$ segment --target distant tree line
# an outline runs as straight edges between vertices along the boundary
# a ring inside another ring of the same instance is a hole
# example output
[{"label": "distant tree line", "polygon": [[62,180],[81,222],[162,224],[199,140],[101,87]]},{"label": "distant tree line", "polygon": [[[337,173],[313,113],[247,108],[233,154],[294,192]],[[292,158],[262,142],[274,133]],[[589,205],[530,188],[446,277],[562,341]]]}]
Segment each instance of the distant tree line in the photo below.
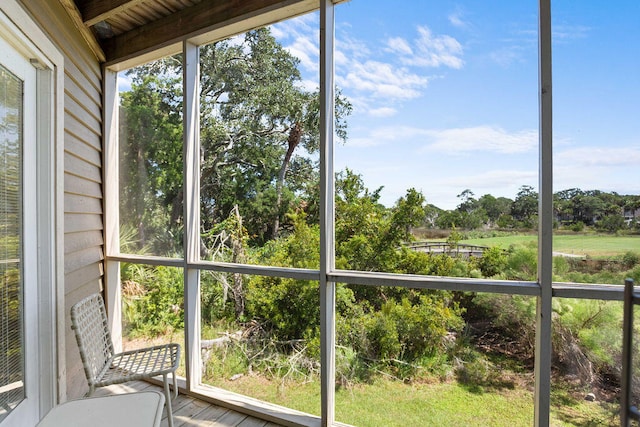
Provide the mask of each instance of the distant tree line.
[{"label": "distant tree line", "polygon": [[[538,194],[531,186],[522,185],[514,200],[504,197],[496,197],[486,194],[476,199],[473,192],[468,189],[459,194],[460,203],[454,210],[442,210],[432,206],[426,212],[425,226],[444,229],[457,228],[470,230],[482,228],[530,229],[537,228]],[[599,230],[611,232],[632,228],[638,229],[640,220],[640,195],[620,195],[614,192],[609,193],[598,190],[584,190],[573,188],[554,193],[554,218],[556,227],[567,227],[575,231],[581,231],[586,227],[593,227]]]}]

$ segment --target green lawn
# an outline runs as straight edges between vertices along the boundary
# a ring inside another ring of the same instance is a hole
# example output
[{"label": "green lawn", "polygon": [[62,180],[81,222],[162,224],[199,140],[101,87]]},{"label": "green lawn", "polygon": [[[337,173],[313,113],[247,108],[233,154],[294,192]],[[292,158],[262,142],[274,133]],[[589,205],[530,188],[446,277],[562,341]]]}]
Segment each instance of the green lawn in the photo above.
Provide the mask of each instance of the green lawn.
[{"label": "green lawn", "polygon": [[[534,417],[533,392],[530,387],[505,389],[488,392],[474,391],[456,382],[437,382],[426,384],[406,384],[396,381],[378,380],[372,385],[358,385],[348,388],[340,388],[336,394],[336,420],[350,425],[367,427],[420,426],[480,426],[504,427],[532,426]],[[320,413],[320,385],[316,382],[283,386],[280,382],[267,380],[263,377],[245,376],[235,381],[225,381],[217,386],[273,403],[316,415]],[[619,424],[612,406],[573,398],[556,390],[552,395],[552,408],[551,425],[556,427],[577,426],[614,426]]]},{"label": "green lawn", "polygon": [[[553,238],[553,251],[576,255],[588,255],[592,257],[605,257],[619,255],[623,254],[629,251],[640,252],[640,236],[622,236],[590,234],[572,234],[568,235],[555,235]],[[536,244],[537,240],[537,235],[522,235],[514,235],[463,240],[459,243],[487,246],[497,246],[506,249],[513,245],[519,245]]]}]

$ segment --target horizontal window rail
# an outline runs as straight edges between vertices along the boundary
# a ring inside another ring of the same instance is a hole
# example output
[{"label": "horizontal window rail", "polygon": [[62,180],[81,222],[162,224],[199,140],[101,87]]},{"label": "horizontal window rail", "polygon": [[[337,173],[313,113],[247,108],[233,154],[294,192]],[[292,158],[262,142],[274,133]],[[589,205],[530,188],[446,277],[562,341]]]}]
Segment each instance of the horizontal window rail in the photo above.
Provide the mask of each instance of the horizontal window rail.
[{"label": "horizontal window rail", "polygon": [[[328,273],[328,280],[332,282],[373,286],[396,286],[408,288],[472,292],[535,296],[540,295],[540,285],[533,281],[515,281],[432,276],[374,272],[365,272],[346,270],[336,270]],[[320,270],[295,268],[202,261],[198,263],[187,263],[186,268],[192,269],[265,276],[301,280],[320,281]],[[622,285],[556,282],[552,283],[553,297],[619,301],[623,300],[624,287]],[[107,261],[111,261],[158,266],[186,267],[183,259],[122,254],[107,257]]]}]

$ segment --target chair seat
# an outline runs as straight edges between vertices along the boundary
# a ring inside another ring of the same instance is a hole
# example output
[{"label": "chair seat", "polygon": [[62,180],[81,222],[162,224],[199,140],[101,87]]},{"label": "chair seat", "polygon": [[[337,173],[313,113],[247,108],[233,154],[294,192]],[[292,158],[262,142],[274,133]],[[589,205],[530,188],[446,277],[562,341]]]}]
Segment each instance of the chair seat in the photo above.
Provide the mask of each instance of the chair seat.
[{"label": "chair seat", "polygon": [[89,296],[74,304],[71,309],[71,321],[84,369],[89,385],[89,391],[87,395],[91,396],[96,387],[101,387],[135,380],[146,379],[161,375],[164,385],[165,402],[169,427],[173,427],[173,420],[171,404],[171,395],[168,380],[168,374],[172,374],[174,393],[177,398],[178,392],[176,372],[180,359],[180,345],[176,343],[166,344],[118,353],[115,352],[108,325],[106,310],[102,296],[98,293]]},{"label": "chair seat", "polygon": [[169,344],[161,345],[134,350],[115,354],[109,359],[100,375],[95,380],[94,385],[98,387],[147,378],[158,375],[165,375],[169,373],[175,373],[179,363],[180,347],[178,344],[173,343]]}]

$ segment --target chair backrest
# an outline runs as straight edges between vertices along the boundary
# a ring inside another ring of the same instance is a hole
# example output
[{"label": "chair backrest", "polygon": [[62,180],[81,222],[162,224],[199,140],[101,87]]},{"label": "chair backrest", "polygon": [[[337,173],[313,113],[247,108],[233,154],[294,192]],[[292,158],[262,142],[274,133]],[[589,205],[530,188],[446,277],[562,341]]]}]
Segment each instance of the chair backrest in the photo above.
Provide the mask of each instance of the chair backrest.
[{"label": "chair backrest", "polygon": [[98,377],[103,371],[114,353],[114,349],[109,329],[104,302],[100,294],[93,294],[74,304],[71,310],[71,318],[72,328],[75,334],[86,376],[90,386],[92,387]]},{"label": "chair backrest", "polygon": [[631,420],[640,420],[640,412],[635,405],[631,405],[632,395],[633,361],[634,346],[633,343],[633,330],[634,306],[640,304],[640,294],[634,291],[634,282],[630,279],[625,280],[624,301],[623,328],[621,390],[620,403],[621,407],[620,412],[621,426],[625,427],[629,426]]}]

